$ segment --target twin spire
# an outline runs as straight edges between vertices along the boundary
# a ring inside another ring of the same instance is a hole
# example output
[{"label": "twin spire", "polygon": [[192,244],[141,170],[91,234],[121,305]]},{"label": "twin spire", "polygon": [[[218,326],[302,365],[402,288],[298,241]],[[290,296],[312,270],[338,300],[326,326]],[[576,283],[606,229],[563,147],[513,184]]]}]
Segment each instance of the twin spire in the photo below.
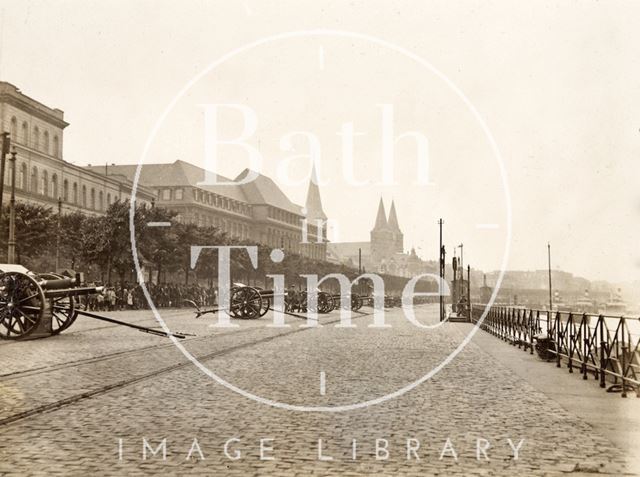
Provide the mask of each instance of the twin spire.
[{"label": "twin spire", "polygon": [[382,198],[381,197],[379,204],[374,230],[388,229],[394,231],[400,231],[399,225],[396,212],[394,201],[392,200],[390,211],[388,219],[387,218],[384,205]]}]

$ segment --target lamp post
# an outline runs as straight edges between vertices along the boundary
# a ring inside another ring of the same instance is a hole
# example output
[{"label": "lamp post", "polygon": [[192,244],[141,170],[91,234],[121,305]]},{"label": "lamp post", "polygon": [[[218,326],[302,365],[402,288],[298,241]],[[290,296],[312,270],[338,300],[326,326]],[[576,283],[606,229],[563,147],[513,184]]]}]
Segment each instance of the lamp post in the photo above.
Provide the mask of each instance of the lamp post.
[{"label": "lamp post", "polygon": [[439,264],[439,273],[441,282],[439,284],[439,315],[440,321],[444,321],[444,305],[442,291],[442,287],[445,277],[445,262],[446,254],[445,249],[442,243],[442,236],[444,220],[440,218],[438,221],[439,229],[440,244],[439,253],[440,257]]},{"label": "lamp post", "polygon": [[2,205],[3,207],[4,184],[6,157],[9,152],[10,146],[10,135],[8,132],[4,132],[0,135],[2,138],[1,154],[0,163],[0,219],[2,218],[3,212]]},{"label": "lamp post", "polygon": [[14,146],[12,151],[10,160],[12,165],[12,172],[10,204],[9,229],[8,248],[8,254],[7,259],[8,263],[15,263],[15,247],[16,243],[15,236],[15,195],[16,173],[16,151]]},{"label": "lamp post", "polygon": [[62,200],[60,196],[58,199],[58,213],[57,217],[56,238],[56,250],[55,263],[55,267],[56,273],[60,268],[60,246],[61,224]]},{"label": "lamp post", "polygon": [[552,290],[552,282],[551,261],[551,252],[550,243],[548,243],[548,271],[549,293],[549,313],[551,313],[553,309]]}]

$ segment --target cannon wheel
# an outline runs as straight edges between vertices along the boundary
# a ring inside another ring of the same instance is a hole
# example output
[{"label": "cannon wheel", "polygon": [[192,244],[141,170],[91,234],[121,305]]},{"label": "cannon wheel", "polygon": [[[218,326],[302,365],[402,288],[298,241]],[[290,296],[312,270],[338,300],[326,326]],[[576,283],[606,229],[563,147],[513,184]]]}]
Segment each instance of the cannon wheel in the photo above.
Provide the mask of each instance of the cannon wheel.
[{"label": "cannon wheel", "polygon": [[325,314],[331,312],[335,307],[335,303],[332,296],[325,292],[320,292],[318,295],[318,312]]},{"label": "cannon wheel", "polygon": [[234,317],[245,319],[255,319],[261,316],[260,313],[263,307],[263,300],[259,291],[251,287],[242,287],[233,291],[231,297],[231,308],[235,313]]},{"label": "cannon wheel", "polygon": [[358,311],[363,306],[363,302],[362,298],[357,295],[352,294],[351,299],[351,307],[352,311]]},{"label": "cannon wheel", "polygon": [[[50,298],[51,303],[50,304],[52,312],[52,335],[57,335],[71,326],[75,321],[78,315],[77,311],[75,309],[75,301],[73,296],[62,296]],[[50,273],[44,273],[42,274],[38,274],[38,279],[60,279],[65,278],[61,275]]]},{"label": "cannon wheel", "polygon": [[34,278],[19,272],[8,272],[0,274],[0,338],[10,340],[25,338],[35,330],[43,316],[44,311],[45,299],[43,291]]},{"label": "cannon wheel", "polygon": [[262,304],[259,315],[261,317],[265,315],[269,310],[271,306],[271,300],[269,299],[262,299]]},{"label": "cannon wheel", "polygon": [[70,327],[75,321],[79,313],[75,309],[75,302],[73,296],[62,296],[50,299],[52,300],[51,306],[52,308],[52,334],[55,335],[60,333]]}]

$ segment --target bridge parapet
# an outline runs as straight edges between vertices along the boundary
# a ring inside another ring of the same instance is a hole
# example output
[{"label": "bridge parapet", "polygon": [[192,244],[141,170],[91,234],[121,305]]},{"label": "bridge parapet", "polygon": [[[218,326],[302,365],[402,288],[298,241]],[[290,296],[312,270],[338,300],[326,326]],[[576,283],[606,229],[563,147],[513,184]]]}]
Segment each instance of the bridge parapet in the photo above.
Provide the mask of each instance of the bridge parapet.
[{"label": "bridge parapet", "polygon": [[[532,354],[535,349],[540,357],[546,361],[554,361],[559,369],[564,364],[572,374],[577,368],[586,381],[591,374],[607,392],[620,392],[622,397],[627,397],[627,391],[635,391],[640,398],[640,318],[559,311],[538,310],[521,307],[505,306],[492,306],[480,326],[483,330]],[[471,308],[471,322],[477,324],[485,311],[487,305],[473,304]]]}]

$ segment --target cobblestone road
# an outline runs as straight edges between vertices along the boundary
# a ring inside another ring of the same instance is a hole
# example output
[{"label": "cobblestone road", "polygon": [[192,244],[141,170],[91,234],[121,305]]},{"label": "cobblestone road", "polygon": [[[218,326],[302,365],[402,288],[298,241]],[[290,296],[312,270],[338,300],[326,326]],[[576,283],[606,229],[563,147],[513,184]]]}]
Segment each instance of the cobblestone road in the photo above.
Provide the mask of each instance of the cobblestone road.
[{"label": "cobblestone road", "polygon": [[[523,381],[473,341],[433,378],[397,398],[360,409],[329,413],[292,411],[262,404],[223,387],[194,366],[169,340],[80,318],[74,327],[59,337],[30,342],[0,343],[0,475],[149,475],[154,473],[168,475],[531,475],[632,474],[626,451],[617,448],[581,419]],[[305,321],[289,316],[287,328],[267,327],[270,314],[261,320],[239,322],[240,328],[222,329],[211,327],[214,318],[195,320],[188,311],[162,311],[170,328],[197,334],[182,342],[187,350],[221,378],[250,393],[294,406],[341,406],[378,398],[413,383],[448,356],[465,337],[455,323],[423,331],[408,323],[400,310],[387,312],[388,329],[371,328],[372,316],[353,317],[354,328],[336,328],[337,313],[321,317],[322,328],[303,328]],[[150,327],[155,323],[149,311],[113,315]],[[429,306],[418,308],[417,316],[423,323],[434,322],[435,310]],[[513,448],[522,442],[516,461]],[[166,438],[166,460],[161,444]],[[496,339],[495,346],[508,346]]]}]

